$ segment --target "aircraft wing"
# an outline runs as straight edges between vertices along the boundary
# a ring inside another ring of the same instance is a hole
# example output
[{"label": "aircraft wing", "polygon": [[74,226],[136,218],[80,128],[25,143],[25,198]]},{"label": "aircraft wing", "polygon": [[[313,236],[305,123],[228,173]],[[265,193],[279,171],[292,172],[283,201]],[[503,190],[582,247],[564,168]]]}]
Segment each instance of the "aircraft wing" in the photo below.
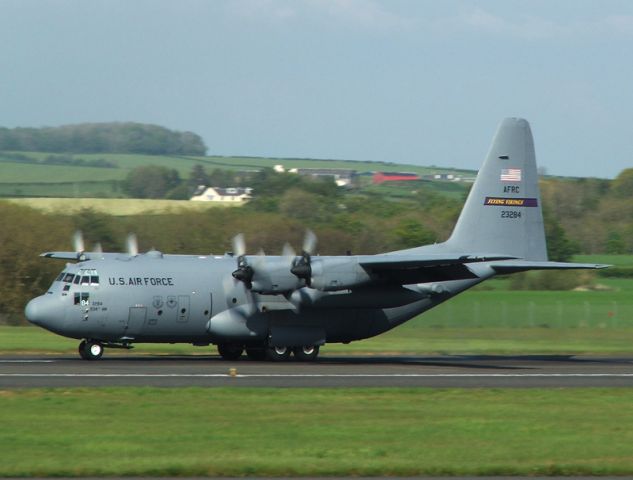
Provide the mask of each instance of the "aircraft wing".
[{"label": "aircraft wing", "polygon": [[505,274],[533,270],[599,269],[608,267],[610,265],[596,264],[539,261],[527,261],[504,255],[491,254],[455,255],[406,255],[389,254],[385,255],[365,256],[357,256],[360,267],[384,281],[404,284],[423,283],[477,278],[477,276],[467,265],[485,262],[499,274]]},{"label": "aircraft wing", "polygon": [[452,255],[388,254],[383,255],[363,256],[357,256],[359,265],[369,272],[384,281],[405,284],[421,283],[478,278],[467,266],[471,263],[476,263],[509,260],[516,258],[506,255],[488,254],[482,255],[472,255],[464,254]]},{"label": "aircraft wing", "polygon": [[505,255],[492,254],[474,255],[463,254],[455,255],[451,255],[407,254],[403,255],[395,254],[363,256],[357,256],[360,265],[373,270],[397,270],[439,266],[448,265],[458,265],[477,262],[485,262],[516,259],[516,257]]},{"label": "aircraft wing", "polygon": [[40,254],[41,257],[75,261],[80,261],[110,259],[128,256],[128,254],[122,253],[113,253],[91,252],[79,252],[57,251],[47,252]]}]

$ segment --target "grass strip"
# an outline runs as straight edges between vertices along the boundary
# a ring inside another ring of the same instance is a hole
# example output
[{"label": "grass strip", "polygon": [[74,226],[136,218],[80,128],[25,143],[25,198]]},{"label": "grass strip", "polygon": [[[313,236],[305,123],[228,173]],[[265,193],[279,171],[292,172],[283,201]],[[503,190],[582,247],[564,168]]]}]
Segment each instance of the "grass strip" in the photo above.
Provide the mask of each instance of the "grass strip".
[{"label": "grass strip", "polygon": [[265,475],[276,476],[352,475],[633,475],[633,392],[629,389],[484,389],[218,389],[102,388],[98,389],[46,389],[0,390],[0,476],[186,476],[224,475],[231,476]]},{"label": "grass strip", "polygon": [[[411,328],[405,325],[378,337],[348,344],[326,344],[321,351],[321,355],[352,355],[397,354],[411,355],[450,354],[460,355],[475,354],[569,354],[627,355],[631,353],[631,339],[633,335],[633,327],[607,328],[550,328],[528,327],[524,328],[424,327]],[[0,354],[77,354],[78,340],[65,338],[35,327],[0,327]],[[189,344],[146,344],[138,343],[132,351],[107,349],[106,355],[141,355],[146,354],[197,355],[209,355],[218,353],[214,346],[196,347]]]}]

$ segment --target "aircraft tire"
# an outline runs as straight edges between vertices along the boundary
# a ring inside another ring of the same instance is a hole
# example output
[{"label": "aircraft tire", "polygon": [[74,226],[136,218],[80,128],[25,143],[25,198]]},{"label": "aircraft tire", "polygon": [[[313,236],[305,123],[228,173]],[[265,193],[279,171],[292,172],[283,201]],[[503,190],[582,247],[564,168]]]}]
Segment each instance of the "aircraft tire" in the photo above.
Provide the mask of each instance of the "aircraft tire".
[{"label": "aircraft tire", "polygon": [[86,345],[86,340],[82,340],[79,345],[78,347],[78,351],[80,356],[83,360],[88,360],[88,357],[85,351]]},{"label": "aircraft tire", "polygon": [[236,360],[240,358],[242,354],[244,349],[241,345],[229,344],[218,344],[217,346],[218,352],[224,360]]},{"label": "aircraft tire", "polygon": [[264,348],[246,348],[246,353],[249,359],[255,361],[262,361],[266,360],[267,356],[266,349]]},{"label": "aircraft tire", "polygon": [[[104,350],[103,346],[98,342],[90,340],[85,340],[80,343],[80,356],[85,360],[97,360],[101,358],[103,354]],[[83,343],[83,348],[81,347]]]},{"label": "aircraft tire", "polygon": [[319,353],[319,347],[317,344],[312,346],[308,346],[296,347],[293,349],[293,353],[296,360],[304,362],[314,361],[317,357]]},{"label": "aircraft tire", "polygon": [[287,347],[268,347],[266,350],[266,355],[267,359],[273,361],[277,362],[286,361],[289,359],[291,352],[291,348]]}]

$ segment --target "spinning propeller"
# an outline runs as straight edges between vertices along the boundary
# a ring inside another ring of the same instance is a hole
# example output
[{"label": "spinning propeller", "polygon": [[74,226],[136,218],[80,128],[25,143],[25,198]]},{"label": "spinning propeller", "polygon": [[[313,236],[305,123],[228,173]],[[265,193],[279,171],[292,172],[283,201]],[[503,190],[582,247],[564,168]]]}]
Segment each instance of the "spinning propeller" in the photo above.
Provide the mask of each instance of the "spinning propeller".
[{"label": "spinning propeller", "polygon": [[237,257],[237,268],[232,273],[233,278],[242,282],[246,288],[258,293],[271,294],[288,293],[309,284],[311,275],[311,256],[316,246],[316,237],[314,233],[308,230],[304,239],[302,253],[300,258],[288,243],[284,244],[281,257],[268,257],[262,252],[255,256],[247,257],[245,242],[243,234],[236,235],[232,241],[234,253]]},{"label": "spinning propeller", "polygon": [[[86,258],[84,254],[86,252],[85,248],[85,244],[83,234],[80,230],[76,230],[73,235],[72,240],[73,249],[77,256],[77,260],[85,260]],[[94,245],[91,253],[95,253],[99,254],[102,253],[102,245],[98,242]]]},{"label": "spinning propeller", "polygon": [[290,272],[299,278],[305,280],[307,286],[310,286],[312,274],[311,263],[311,257],[316,247],[317,241],[317,237],[311,230],[307,230],[304,239],[301,257],[297,260],[293,261]]},{"label": "spinning propeller", "polygon": [[[76,260],[83,261],[90,256],[84,255],[87,253],[103,254],[103,249],[100,242],[95,243],[91,251],[86,251],[84,238],[81,230],[76,230],[72,237],[72,241],[73,249],[76,254]],[[129,233],[126,239],[126,253],[131,256],[137,256],[139,252],[137,237],[134,233]]]}]

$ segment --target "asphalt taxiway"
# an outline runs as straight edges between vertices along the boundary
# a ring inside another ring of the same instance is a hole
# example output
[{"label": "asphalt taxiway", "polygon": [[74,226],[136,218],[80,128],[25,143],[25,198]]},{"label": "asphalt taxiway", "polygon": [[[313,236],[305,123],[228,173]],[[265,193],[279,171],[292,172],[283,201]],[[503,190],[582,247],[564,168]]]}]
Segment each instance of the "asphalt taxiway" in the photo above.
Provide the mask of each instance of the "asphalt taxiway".
[{"label": "asphalt taxiway", "polygon": [[559,355],[543,356],[323,356],[313,363],[287,362],[283,363],[255,362],[246,360],[224,361],[217,356],[119,355],[106,356],[98,361],[85,361],[73,356],[0,356],[0,388],[41,387],[153,386],[162,387],[179,387],[196,386],[211,387],[228,386],[251,387],[439,387],[530,388],[591,387],[633,387],[633,357],[563,356]]}]

